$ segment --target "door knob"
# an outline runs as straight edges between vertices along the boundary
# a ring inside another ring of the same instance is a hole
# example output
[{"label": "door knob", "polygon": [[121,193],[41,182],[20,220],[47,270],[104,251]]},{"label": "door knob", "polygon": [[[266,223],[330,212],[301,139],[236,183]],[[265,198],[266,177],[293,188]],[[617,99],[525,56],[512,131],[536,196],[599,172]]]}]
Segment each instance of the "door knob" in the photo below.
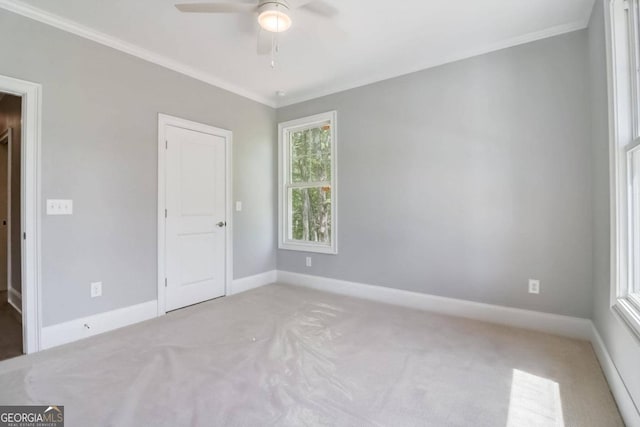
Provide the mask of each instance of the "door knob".
[{"label": "door knob", "polygon": [[216,224],[216,225],[221,228],[225,226],[226,226],[226,222],[221,221]]}]

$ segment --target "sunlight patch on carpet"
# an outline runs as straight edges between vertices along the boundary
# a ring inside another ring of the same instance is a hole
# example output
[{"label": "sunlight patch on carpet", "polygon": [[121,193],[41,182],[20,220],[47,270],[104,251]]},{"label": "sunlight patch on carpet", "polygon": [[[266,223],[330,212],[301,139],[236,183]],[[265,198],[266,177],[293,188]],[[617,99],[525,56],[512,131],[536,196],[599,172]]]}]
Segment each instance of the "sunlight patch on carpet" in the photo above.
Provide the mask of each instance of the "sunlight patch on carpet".
[{"label": "sunlight patch on carpet", "polygon": [[562,405],[559,386],[557,382],[516,369],[514,369],[513,374],[507,423],[507,427],[522,427],[533,426],[564,427]]}]

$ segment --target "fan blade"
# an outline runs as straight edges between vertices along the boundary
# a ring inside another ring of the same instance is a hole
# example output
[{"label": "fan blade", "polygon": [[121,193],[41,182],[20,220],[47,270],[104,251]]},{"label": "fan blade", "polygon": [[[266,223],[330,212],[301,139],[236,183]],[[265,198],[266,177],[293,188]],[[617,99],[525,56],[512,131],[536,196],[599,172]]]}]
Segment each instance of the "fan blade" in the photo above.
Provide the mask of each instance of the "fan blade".
[{"label": "fan blade", "polygon": [[267,55],[272,52],[273,40],[274,34],[263,30],[260,30],[258,34],[257,45],[257,51],[258,55]]},{"label": "fan blade", "polygon": [[321,16],[330,18],[335,16],[339,13],[338,9],[333,6],[327,2],[323,0],[288,0],[291,8],[296,9],[304,8],[316,14]]},{"label": "fan blade", "polygon": [[182,4],[176,4],[175,6],[179,11],[189,13],[249,13],[254,12],[258,7],[254,4],[230,3],[186,3]]},{"label": "fan blade", "polygon": [[296,11],[296,15],[294,19],[298,20],[298,26],[303,31],[308,34],[325,41],[329,41],[330,40],[344,42],[349,38],[347,33],[333,20],[319,17],[305,8],[303,8]]},{"label": "fan blade", "polygon": [[308,4],[319,0],[288,0],[287,3],[289,4],[290,8],[294,9],[303,7]]},{"label": "fan blade", "polygon": [[318,16],[310,12],[305,8],[302,9],[298,10],[297,9],[295,19],[297,20],[299,29],[310,37],[317,40],[319,44],[325,46],[332,43],[344,43],[349,40],[349,36],[334,20],[322,18],[318,19]]},{"label": "fan blade", "polygon": [[250,36],[255,37],[257,32],[256,28],[260,28],[259,27],[256,22],[256,18],[251,14],[243,13],[245,14],[237,14],[234,16],[235,20],[238,30],[242,33],[252,35]]},{"label": "fan blade", "polygon": [[321,0],[317,0],[306,3],[301,7],[308,11],[320,16],[327,18],[332,18],[338,15],[339,12],[338,9],[326,2]]}]

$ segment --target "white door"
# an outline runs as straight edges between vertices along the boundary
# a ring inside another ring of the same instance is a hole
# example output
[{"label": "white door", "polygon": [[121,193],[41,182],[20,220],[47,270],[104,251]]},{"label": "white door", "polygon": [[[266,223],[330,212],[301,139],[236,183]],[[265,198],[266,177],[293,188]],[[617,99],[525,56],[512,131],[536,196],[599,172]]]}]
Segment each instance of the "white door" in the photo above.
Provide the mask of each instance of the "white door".
[{"label": "white door", "polygon": [[166,312],[225,295],[226,235],[226,153],[226,137],[218,135],[167,125],[165,129],[166,146],[165,197],[166,209],[165,232]]}]

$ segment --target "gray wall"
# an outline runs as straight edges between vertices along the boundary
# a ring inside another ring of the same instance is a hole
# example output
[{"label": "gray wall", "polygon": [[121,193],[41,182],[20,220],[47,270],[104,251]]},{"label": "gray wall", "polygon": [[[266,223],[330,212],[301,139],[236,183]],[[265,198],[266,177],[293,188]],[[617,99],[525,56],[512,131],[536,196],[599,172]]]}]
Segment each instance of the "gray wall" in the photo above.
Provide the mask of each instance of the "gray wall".
[{"label": "gray wall", "polygon": [[[469,300],[590,318],[592,306],[591,283],[592,233],[587,54],[587,31],[579,31],[454,63],[277,110],[279,122],[334,109],[338,111],[339,215],[339,255],[313,255],[313,268],[305,268],[305,252],[278,251],[279,269]],[[542,292],[538,297],[527,293],[528,278],[541,279]]]},{"label": "gray wall", "polygon": [[[0,100],[0,133],[8,128],[12,128],[11,189],[11,236],[9,237],[11,241],[11,250],[12,282],[9,287],[21,293],[21,244],[22,240],[21,235],[20,213],[21,213],[20,183],[21,171],[21,128],[22,102],[20,97],[7,95]],[[6,171],[6,166],[3,166],[3,171]],[[3,215],[3,219],[7,217]]]},{"label": "gray wall", "polygon": [[593,247],[594,251],[593,264],[594,298],[593,320],[614,362],[637,406],[640,407],[640,370],[638,366],[640,359],[640,344],[618,317],[613,314],[610,307],[610,210],[609,171],[609,138],[607,84],[603,0],[596,0],[588,31],[589,52],[591,79],[591,119],[593,171],[593,204],[594,220],[593,224],[594,234]]},{"label": "gray wall", "polygon": [[[43,84],[42,161],[42,198],[68,198],[74,200],[74,216],[42,216],[42,307],[45,326],[84,316],[156,299],[157,114],[161,112],[232,130],[234,134],[234,199],[244,201],[243,212],[234,214],[234,276],[238,278],[275,269],[274,231],[275,187],[275,110],[257,103],[95,43],[5,11],[0,11],[0,73]],[[103,297],[90,299],[90,283],[94,281],[103,281]]]}]

